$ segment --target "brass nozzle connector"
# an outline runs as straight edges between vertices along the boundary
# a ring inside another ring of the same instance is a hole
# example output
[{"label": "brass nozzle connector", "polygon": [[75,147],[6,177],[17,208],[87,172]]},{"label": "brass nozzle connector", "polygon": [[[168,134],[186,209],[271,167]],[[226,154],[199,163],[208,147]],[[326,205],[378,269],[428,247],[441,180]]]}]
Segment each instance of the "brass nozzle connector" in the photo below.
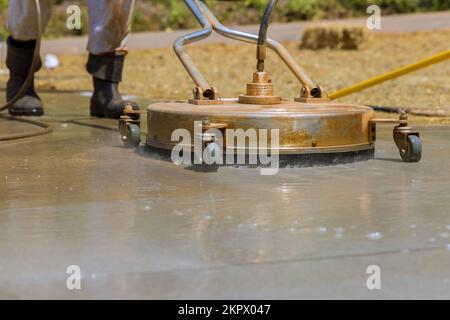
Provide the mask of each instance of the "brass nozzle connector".
[{"label": "brass nozzle connector", "polygon": [[247,85],[247,94],[239,96],[239,103],[248,104],[260,104],[264,105],[275,104],[281,104],[281,97],[274,95],[274,86],[267,73],[258,71],[253,74],[253,82]]},{"label": "brass nozzle connector", "polygon": [[257,72],[264,72],[265,68],[265,64],[266,54],[267,50],[265,45],[258,45],[257,48],[257,62],[258,60],[257,67]]}]

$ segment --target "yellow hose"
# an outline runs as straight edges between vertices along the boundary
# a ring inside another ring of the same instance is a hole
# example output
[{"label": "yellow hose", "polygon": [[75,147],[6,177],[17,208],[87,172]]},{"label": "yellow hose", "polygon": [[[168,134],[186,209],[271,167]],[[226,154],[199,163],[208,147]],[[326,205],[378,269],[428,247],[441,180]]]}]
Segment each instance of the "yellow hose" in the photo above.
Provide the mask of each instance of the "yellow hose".
[{"label": "yellow hose", "polygon": [[354,85],[339,90],[333,93],[329,94],[329,99],[336,99],[355,93],[382,83],[399,77],[424,68],[437,63],[442,62],[450,58],[450,50],[446,50],[431,57],[424,59],[412,64],[405,66],[375,77]]}]

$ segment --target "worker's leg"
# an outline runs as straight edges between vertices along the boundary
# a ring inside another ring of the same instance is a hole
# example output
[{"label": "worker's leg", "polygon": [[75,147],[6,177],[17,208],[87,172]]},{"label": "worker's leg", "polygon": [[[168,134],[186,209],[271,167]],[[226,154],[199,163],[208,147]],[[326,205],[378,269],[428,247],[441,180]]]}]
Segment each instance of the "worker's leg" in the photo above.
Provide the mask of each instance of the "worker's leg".
[{"label": "worker's leg", "polygon": [[[16,95],[24,83],[27,76],[30,71],[38,34],[37,21],[37,12],[34,0],[9,0],[9,16],[8,25],[10,33],[8,40],[7,66],[10,71],[10,76],[7,86],[7,99],[10,100]],[[38,116],[43,114],[43,106],[41,100],[35,91],[34,78],[24,97],[17,101],[8,111],[13,115]],[[52,0],[40,0],[42,32],[44,31],[49,21],[51,13]],[[36,72],[41,68],[41,63],[31,71]]]},{"label": "worker's leg", "polygon": [[135,0],[116,0],[112,1],[108,0],[88,0],[88,4],[90,20],[90,36],[88,44],[88,50],[91,54],[100,55],[122,50],[125,50],[125,41],[131,30],[131,21]]},{"label": "worker's leg", "polygon": [[[8,25],[10,34],[13,39],[19,41],[25,41],[36,40],[38,31],[37,26],[37,19],[35,1],[33,0],[9,0],[9,10]],[[53,0],[40,0],[42,28],[41,32],[44,32],[50,19]]]},{"label": "worker's leg", "polygon": [[131,18],[134,7],[135,0],[88,0],[88,4],[90,25],[90,36],[88,46],[89,54],[89,60],[87,64],[87,70],[93,76],[94,92],[91,102],[91,114],[95,116],[113,118],[119,118],[123,113],[124,108],[129,103],[136,111],[139,107],[134,103],[123,100],[118,90],[118,86],[122,79],[123,68],[126,52],[125,42],[130,32],[131,24]]}]

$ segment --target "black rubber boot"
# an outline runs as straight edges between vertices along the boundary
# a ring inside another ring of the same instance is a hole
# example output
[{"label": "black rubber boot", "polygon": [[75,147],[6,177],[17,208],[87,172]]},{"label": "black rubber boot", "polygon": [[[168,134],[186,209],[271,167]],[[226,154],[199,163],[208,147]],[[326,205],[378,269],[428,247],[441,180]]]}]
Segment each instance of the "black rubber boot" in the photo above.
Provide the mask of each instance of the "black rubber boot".
[{"label": "black rubber boot", "polygon": [[[6,94],[8,101],[15,97],[24,83],[31,68],[36,42],[34,41],[17,41],[9,37],[7,42],[8,46],[6,64],[10,72],[9,79],[7,83],[7,94]],[[9,113],[14,116],[42,116],[44,113],[43,104],[34,87],[34,78],[24,96],[15,103],[9,109]],[[36,73],[41,68],[42,62],[39,60],[39,65],[31,72]]]},{"label": "black rubber boot", "polygon": [[123,114],[124,109],[127,105],[131,105],[134,110],[140,110],[136,102],[124,101],[118,90],[119,83],[121,82],[125,55],[124,53],[112,53],[114,54],[100,56],[90,54],[88,63],[87,64],[87,71],[93,76],[94,92],[91,101],[90,110],[92,116],[109,118],[114,119],[119,119]]}]

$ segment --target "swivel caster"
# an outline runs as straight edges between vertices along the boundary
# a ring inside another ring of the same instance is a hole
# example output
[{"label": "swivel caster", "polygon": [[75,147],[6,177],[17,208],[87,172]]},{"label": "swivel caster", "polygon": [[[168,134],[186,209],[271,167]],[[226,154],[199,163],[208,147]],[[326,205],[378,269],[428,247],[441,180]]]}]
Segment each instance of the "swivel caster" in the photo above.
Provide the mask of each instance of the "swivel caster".
[{"label": "swivel caster", "polygon": [[418,162],[421,160],[422,152],[422,144],[420,139],[419,136],[415,135],[409,135],[407,138],[407,143],[406,148],[400,149],[400,154],[403,161],[411,163]]},{"label": "swivel caster", "polygon": [[139,122],[138,120],[134,120],[126,116],[122,116],[119,122],[119,129],[124,146],[128,148],[137,148],[141,141],[141,132]]},{"label": "swivel caster", "polygon": [[394,130],[394,140],[399,150],[401,158],[405,162],[412,163],[421,161],[422,151],[422,144],[420,138],[419,133],[411,128],[403,125],[399,125]]}]

